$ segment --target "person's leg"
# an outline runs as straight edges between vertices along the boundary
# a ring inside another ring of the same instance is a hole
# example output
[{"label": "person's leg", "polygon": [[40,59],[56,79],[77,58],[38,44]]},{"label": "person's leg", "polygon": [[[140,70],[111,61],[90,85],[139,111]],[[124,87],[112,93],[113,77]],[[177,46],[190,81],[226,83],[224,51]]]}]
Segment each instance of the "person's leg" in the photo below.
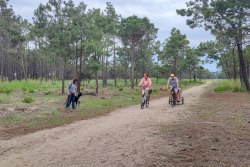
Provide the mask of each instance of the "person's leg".
[{"label": "person's leg", "polygon": [[144,96],[145,92],[145,91],[142,87],[142,96]]},{"label": "person's leg", "polygon": [[149,95],[149,91],[148,93],[149,89],[150,88],[146,88],[145,91],[145,96],[148,97]]},{"label": "person's leg", "polygon": [[72,95],[71,102],[72,100],[72,109],[75,109],[75,95]]},{"label": "person's leg", "polygon": [[178,88],[175,88],[176,100],[179,101],[179,93]]},{"label": "person's leg", "polygon": [[66,103],[66,108],[69,108],[70,106],[71,99],[71,95],[68,95]]},{"label": "person's leg", "polygon": [[169,97],[172,97],[172,87],[170,85],[169,90]]}]

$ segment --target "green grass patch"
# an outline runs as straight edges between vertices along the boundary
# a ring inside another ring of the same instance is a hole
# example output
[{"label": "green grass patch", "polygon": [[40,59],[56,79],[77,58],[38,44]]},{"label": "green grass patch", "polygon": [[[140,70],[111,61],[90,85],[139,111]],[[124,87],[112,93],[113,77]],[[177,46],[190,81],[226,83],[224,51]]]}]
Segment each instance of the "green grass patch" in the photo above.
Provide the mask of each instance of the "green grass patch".
[{"label": "green grass patch", "polygon": [[50,81],[45,82],[41,82],[38,80],[24,80],[18,81],[20,80],[13,80],[15,81],[5,82],[1,82],[0,85],[0,93],[9,93],[14,91],[15,90],[19,90],[28,91],[31,93],[32,93],[36,90],[40,91],[53,90],[60,90],[61,84],[61,82],[60,81],[56,81],[54,84]]},{"label": "green grass patch", "polygon": [[29,93],[34,93],[34,90],[29,90]]},{"label": "green grass patch", "polygon": [[241,86],[240,80],[219,80],[218,82],[218,80],[214,82],[214,88],[215,86],[214,91],[217,92],[222,92],[226,91],[239,92],[244,92],[244,90]]},{"label": "green grass patch", "polygon": [[0,95],[0,103],[3,104],[9,104],[11,102],[11,98],[10,94],[2,94],[4,95]]},{"label": "green grass patch", "polygon": [[34,101],[32,97],[26,97],[23,99],[23,103],[32,103]]}]

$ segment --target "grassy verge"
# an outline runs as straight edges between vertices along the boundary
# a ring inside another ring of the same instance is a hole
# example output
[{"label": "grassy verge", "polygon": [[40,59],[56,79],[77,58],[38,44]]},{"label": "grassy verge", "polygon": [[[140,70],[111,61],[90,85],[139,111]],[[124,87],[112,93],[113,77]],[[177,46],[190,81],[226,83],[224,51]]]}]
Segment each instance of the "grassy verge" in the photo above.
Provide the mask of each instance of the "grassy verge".
[{"label": "grassy verge", "polygon": [[33,93],[36,91],[45,91],[60,90],[60,81],[57,81],[53,83],[52,81],[48,82],[42,81],[44,82],[42,82],[38,80],[16,80],[18,81],[2,82],[0,84],[0,93],[10,93],[16,90],[21,90],[26,92]]},{"label": "grassy verge", "polygon": [[217,92],[231,91],[234,92],[244,92],[244,90],[241,85],[240,80],[220,80],[215,82],[214,83],[215,86],[214,91]]},{"label": "grassy verge", "polygon": [[[7,88],[11,90],[9,93],[1,93],[0,100],[1,105],[0,110],[0,132],[0,137],[9,138],[21,134],[25,134],[42,129],[54,127],[80,120],[92,118],[104,115],[118,108],[135,104],[139,104],[140,91],[140,87],[135,87],[135,89],[131,91],[130,87],[125,85],[124,81],[119,81],[116,89],[112,80],[108,80],[108,88],[101,88],[100,91],[99,96],[84,96],[80,99],[81,103],[75,112],[66,112],[63,104],[67,96],[60,96],[59,80],[55,85],[50,82],[43,82],[42,84],[37,81],[19,81],[8,83],[0,83],[0,89]],[[152,99],[161,97],[167,95],[166,80],[159,80],[157,84],[154,78],[153,81],[153,88]],[[202,82],[191,83],[185,80],[181,82],[184,90],[192,86],[202,84]],[[82,86],[84,90],[82,91],[94,91],[94,81],[91,82]],[[26,91],[28,90],[35,90],[33,91]]]}]

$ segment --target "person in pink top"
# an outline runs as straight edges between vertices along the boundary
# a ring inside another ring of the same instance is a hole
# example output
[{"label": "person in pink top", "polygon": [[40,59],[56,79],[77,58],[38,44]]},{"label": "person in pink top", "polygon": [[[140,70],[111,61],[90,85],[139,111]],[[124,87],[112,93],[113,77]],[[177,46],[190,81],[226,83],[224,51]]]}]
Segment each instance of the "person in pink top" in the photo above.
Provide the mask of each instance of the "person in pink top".
[{"label": "person in pink top", "polygon": [[140,87],[142,87],[142,95],[146,94],[144,95],[148,96],[148,93],[150,93],[149,90],[151,90],[152,83],[150,78],[149,77],[147,73],[144,73],[144,76],[141,80],[139,84]]}]

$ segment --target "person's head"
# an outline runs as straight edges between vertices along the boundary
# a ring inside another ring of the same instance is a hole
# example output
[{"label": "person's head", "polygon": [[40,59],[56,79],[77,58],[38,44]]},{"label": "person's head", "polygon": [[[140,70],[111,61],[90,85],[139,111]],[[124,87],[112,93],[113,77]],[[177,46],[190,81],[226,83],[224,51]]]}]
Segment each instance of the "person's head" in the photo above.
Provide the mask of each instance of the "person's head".
[{"label": "person's head", "polygon": [[73,82],[74,85],[78,80],[79,79],[74,79]]},{"label": "person's head", "polygon": [[149,76],[148,73],[144,73],[144,77],[146,80]]},{"label": "person's head", "polygon": [[171,76],[172,79],[176,76],[172,73]]}]

